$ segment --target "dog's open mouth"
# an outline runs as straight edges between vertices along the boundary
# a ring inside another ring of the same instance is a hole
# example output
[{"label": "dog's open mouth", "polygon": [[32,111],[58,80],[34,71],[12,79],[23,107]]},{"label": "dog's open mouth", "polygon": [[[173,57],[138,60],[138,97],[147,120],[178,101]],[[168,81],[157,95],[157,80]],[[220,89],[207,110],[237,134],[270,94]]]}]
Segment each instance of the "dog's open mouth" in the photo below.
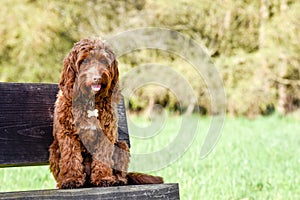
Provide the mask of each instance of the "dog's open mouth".
[{"label": "dog's open mouth", "polygon": [[101,84],[92,84],[91,87],[92,91],[96,92],[100,91],[101,87]]}]

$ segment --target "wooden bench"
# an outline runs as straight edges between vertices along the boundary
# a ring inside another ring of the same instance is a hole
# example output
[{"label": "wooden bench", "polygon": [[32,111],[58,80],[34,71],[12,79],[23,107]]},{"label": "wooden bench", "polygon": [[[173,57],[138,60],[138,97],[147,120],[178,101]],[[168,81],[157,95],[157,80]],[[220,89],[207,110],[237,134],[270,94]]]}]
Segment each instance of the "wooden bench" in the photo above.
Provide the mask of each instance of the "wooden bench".
[{"label": "wooden bench", "polygon": [[[48,165],[48,149],[53,140],[52,133],[53,114],[54,104],[58,90],[57,84],[23,83],[0,83],[0,168],[7,167],[33,166],[44,165]],[[179,199],[179,191],[178,184],[173,184],[142,185],[136,186],[123,186],[103,188],[89,188],[66,190],[57,190],[59,189],[33,191],[11,192],[0,193],[0,199],[94,199],[160,199]],[[119,140],[124,140],[130,145],[125,109],[124,104],[124,100],[118,105],[119,125]]]}]

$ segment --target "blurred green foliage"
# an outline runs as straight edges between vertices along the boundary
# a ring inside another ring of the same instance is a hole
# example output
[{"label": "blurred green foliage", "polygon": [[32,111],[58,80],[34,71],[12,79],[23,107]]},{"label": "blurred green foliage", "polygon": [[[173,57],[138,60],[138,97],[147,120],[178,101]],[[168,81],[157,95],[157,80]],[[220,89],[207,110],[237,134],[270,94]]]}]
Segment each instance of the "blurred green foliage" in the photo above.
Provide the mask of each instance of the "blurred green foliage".
[{"label": "blurred green foliage", "polygon": [[[63,59],[75,42],[84,37],[97,37],[108,38],[125,30],[142,27],[163,27],[178,31],[203,45],[217,67],[223,79],[227,96],[227,111],[233,115],[240,115],[255,116],[261,114],[270,114],[276,110],[284,114],[299,110],[300,104],[300,9],[300,2],[296,0],[218,0],[214,1],[204,0],[155,1],[145,0],[118,0],[114,1],[94,0],[89,1],[81,0],[70,1],[66,0],[39,1],[35,0],[1,0],[0,5],[0,81],[23,82],[59,82]],[[157,63],[170,66],[178,72],[190,83],[198,97],[197,105],[201,108],[201,112],[205,114],[211,112],[210,95],[203,80],[198,76],[188,62],[175,55],[157,50],[140,50],[119,58],[121,75],[135,67],[147,63]],[[153,108],[153,103],[158,103],[174,111],[180,111],[177,98],[169,89],[152,86],[138,89],[132,97],[129,104],[132,110],[147,110]],[[189,105],[180,105],[187,109]]]}]

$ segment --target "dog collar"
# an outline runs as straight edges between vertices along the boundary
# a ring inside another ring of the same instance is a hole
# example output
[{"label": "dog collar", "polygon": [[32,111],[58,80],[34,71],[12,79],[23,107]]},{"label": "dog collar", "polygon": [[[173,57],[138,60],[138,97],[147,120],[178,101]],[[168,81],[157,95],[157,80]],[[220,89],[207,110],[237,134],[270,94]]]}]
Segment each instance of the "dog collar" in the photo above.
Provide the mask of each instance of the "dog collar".
[{"label": "dog collar", "polygon": [[88,110],[87,112],[88,116],[88,118],[93,117],[98,117],[98,110],[96,109],[92,110]]}]

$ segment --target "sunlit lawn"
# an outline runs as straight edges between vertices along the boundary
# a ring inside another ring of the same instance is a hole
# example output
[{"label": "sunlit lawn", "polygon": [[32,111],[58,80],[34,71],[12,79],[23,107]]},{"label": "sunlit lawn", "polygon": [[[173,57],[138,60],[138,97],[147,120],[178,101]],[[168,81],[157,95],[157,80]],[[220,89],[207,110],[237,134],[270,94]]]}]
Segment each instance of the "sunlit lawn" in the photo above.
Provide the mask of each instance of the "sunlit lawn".
[{"label": "sunlit lawn", "polygon": [[[181,199],[291,199],[300,199],[300,124],[298,119],[287,117],[285,118],[275,115],[270,117],[261,117],[253,120],[241,118],[227,118],[223,128],[221,137],[214,150],[204,159],[200,159],[200,152],[203,141],[208,129],[210,122],[210,118],[202,118],[194,116],[193,119],[199,120],[199,127],[196,131],[195,139],[187,143],[191,143],[190,147],[184,148],[187,151],[181,155],[179,159],[172,163],[167,162],[161,169],[149,173],[163,176],[166,182],[179,182]],[[130,117],[136,124],[141,125],[139,129],[131,125],[131,132],[137,131],[141,133],[132,133],[131,141],[133,158],[135,154],[142,153],[149,153],[163,149],[179,134],[190,134],[178,130],[182,126],[187,126],[191,123],[181,124],[183,118],[178,116],[176,117],[168,117],[167,121],[160,120],[161,132],[156,135],[151,137],[150,133],[142,132],[148,128],[147,125],[152,124],[139,117]],[[55,184],[47,166],[41,167],[32,167],[0,169],[0,191],[11,191],[45,189],[54,188]],[[144,169],[143,166],[151,166],[151,163],[137,163],[133,159],[131,169]],[[167,159],[172,155],[172,147],[169,154],[161,154],[158,160]],[[185,130],[191,130],[190,126]]]}]

